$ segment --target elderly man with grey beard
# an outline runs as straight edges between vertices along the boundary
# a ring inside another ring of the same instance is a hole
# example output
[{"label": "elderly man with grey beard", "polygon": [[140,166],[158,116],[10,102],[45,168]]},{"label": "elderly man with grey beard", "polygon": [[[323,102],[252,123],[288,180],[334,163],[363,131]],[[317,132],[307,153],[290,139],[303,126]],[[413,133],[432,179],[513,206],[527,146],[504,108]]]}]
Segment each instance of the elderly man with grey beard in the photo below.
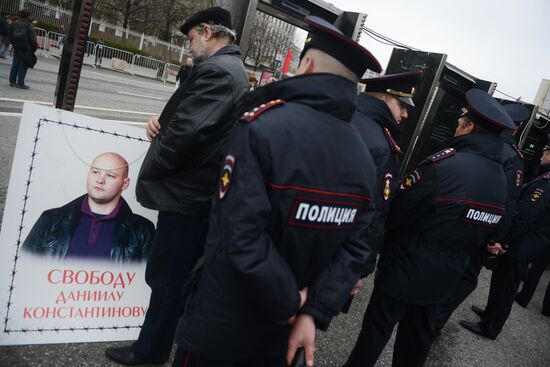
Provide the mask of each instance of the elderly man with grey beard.
[{"label": "elderly man with grey beard", "polygon": [[152,143],[142,165],[136,188],[137,199],[145,207],[159,211],[156,235],[146,271],[145,278],[152,291],[148,310],[138,340],[129,346],[107,348],[106,353],[108,357],[123,365],[162,364],[170,357],[176,326],[183,309],[182,288],[197,258],[201,255],[208,226],[208,217],[215,188],[218,170],[233,123],[230,116],[237,103],[248,90],[248,81],[238,46],[233,44],[236,35],[231,26],[231,14],[218,6],[195,13],[179,28],[188,39],[186,45],[193,57],[194,66],[190,75],[174,93],[160,115],[151,118],[147,127],[147,135]]}]

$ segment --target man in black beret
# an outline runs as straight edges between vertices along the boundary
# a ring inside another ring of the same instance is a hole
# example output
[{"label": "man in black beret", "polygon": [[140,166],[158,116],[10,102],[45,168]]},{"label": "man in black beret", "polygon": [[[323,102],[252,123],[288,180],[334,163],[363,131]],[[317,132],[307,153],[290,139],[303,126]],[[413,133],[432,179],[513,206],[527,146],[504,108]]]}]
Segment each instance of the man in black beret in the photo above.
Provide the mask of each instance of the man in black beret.
[{"label": "man in black beret", "polygon": [[368,235],[369,242],[377,248],[363,271],[363,276],[370,274],[374,269],[376,262],[376,256],[379,251],[386,217],[394,192],[398,185],[397,178],[402,156],[401,150],[397,143],[400,137],[400,123],[408,117],[408,108],[414,108],[413,97],[415,88],[422,76],[422,71],[415,70],[402,73],[385,75],[380,77],[364,79],[359,81],[365,85],[365,93],[361,93],[358,97],[358,108],[353,118],[352,123],[358,130],[374,160],[377,170],[376,189],[374,193],[376,208],[376,214],[371,223]]},{"label": "man in black beret", "polygon": [[171,97],[161,114],[150,119],[146,132],[151,144],[143,163],[136,186],[137,200],[145,207],[159,211],[156,234],[146,270],[145,278],[152,291],[149,305],[139,338],[130,346],[106,349],[107,356],[120,363],[130,365],[162,363],[170,357],[177,321],[183,309],[182,288],[196,260],[202,253],[208,226],[208,217],[215,189],[217,172],[234,121],[229,118],[232,111],[248,90],[248,82],[238,46],[234,45],[235,33],[231,28],[231,17],[228,11],[217,6],[194,14],[180,28],[188,39],[186,47],[190,49],[195,65],[189,75]]},{"label": "man in black beret", "polygon": [[373,366],[390,338],[395,325],[399,322],[392,361],[392,366],[422,366],[427,358],[433,339],[432,315],[435,309],[447,296],[465,271],[473,248],[485,241],[501,219],[506,199],[506,181],[500,159],[502,144],[499,135],[504,129],[511,129],[515,125],[498,102],[485,92],[478,89],[472,89],[465,94],[469,105],[467,113],[459,118],[454,138],[450,140],[447,148],[426,158],[420,165],[403,179],[390,208],[383,245],[383,255],[379,263],[374,289],[364,317],[362,329],[357,342],[345,366]]},{"label": "man in black beret", "polygon": [[249,107],[233,130],[219,178],[218,191],[214,201],[202,270],[196,272],[198,283],[189,285],[192,295],[189,305],[180,322],[176,338],[179,346],[190,352],[174,364],[180,367],[185,360],[195,359],[199,366],[239,366],[286,367],[294,358],[297,348],[304,347],[307,366],[313,366],[316,328],[326,330],[334,316],[338,314],[359,279],[363,265],[371,252],[365,234],[373,212],[372,195],[376,171],[370,154],[350,121],[356,108],[357,83],[367,68],[380,72],[380,65],[367,50],[343,34],[331,24],[319,18],[306,17],[310,30],[296,76],[258,88],[251,94]]}]

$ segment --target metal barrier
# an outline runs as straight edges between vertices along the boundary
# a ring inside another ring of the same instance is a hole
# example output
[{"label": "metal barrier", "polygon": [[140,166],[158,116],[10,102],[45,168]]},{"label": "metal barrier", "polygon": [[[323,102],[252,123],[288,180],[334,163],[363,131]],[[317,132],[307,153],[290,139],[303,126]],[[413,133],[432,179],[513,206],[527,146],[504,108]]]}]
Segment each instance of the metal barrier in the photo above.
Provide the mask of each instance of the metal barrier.
[{"label": "metal barrier", "polygon": [[63,34],[55,32],[48,32],[47,34],[48,42],[48,46],[47,50],[52,54],[61,55],[62,47],[63,49],[64,37],[65,37]]},{"label": "metal barrier", "polygon": [[165,68],[166,62],[162,61],[140,55],[135,55],[132,65],[131,70],[131,75],[139,75],[143,76],[156,78],[160,79],[165,80]]},{"label": "metal barrier", "polygon": [[[181,45],[171,43],[160,40],[156,37],[133,31],[128,28],[125,29],[119,25],[110,24],[97,18],[92,18],[90,26],[90,36],[94,35],[103,39],[121,43],[122,42],[135,48],[141,50],[154,58],[162,58],[166,60],[181,60],[185,53]],[[0,7],[2,11],[6,11],[12,14],[17,14],[20,9],[25,8],[29,10],[34,19],[58,26],[61,31],[69,29],[72,12],[58,5],[50,5],[44,0],[0,0]]]},{"label": "metal barrier", "polygon": [[[121,50],[101,44],[87,41],[83,63],[98,68],[105,68],[124,72],[132,75],[136,75],[158,79],[167,82],[175,83],[177,74],[181,66],[141,55],[134,54],[130,52]],[[49,52],[49,54],[60,56],[63,48],[65,35],[55,32],[49,32],[41,28],[36,28],[39,48]]]},{"label": "metal barrier", "polygon": [[49,49],[49,45],[48,32],[45,30],[40,28],[36,28],[36,37],[38,45],[38,48],[41,49],[47,50]]},{"label": "metal barrier", "polygon": [[166,69],[164,81],[167,82],[167,81],[176,83],[176,77],[179,71],[181,66],[175,64],[167,63],[165,69]]}]

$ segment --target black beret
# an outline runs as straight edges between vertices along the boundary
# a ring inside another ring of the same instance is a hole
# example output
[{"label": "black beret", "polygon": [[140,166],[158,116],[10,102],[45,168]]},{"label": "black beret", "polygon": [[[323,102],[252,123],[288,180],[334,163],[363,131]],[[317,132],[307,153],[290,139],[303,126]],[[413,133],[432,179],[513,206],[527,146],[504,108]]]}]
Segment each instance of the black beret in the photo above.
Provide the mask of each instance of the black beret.
[{"label": "black beret", "polygon": [[186,36],[191,28],[202,23],[221,25],[226,27],[232,30],[231,19],[231,15],[228,10],[224,9],[220,7],[213,7],[200,11],[194,14],[180,27],[180,31]]},{"label": "black beret", "polygon": [[545,151],[550,150],[550,134],[547,135],[547,140],[546,144],[543,149],[543,151]]},{"label": "black beret", "polygon": [[503,105],[504,110],[508,113],[512,120],[518,125],[522,122],[530,118],[531,114],[531,113],[528,108],[521,104],[516,103],[513,103],[509,104]]},{"label": "black beret", "polygon": [[304,21],[311,26],[311,29],[302,52],[300,59],[305,55],[306,51],[310,48],[318,49],[330,55],[339,61],[361,78],[366,70],[366,68],[379,73],[382,69],[376,58],[366,49],[350,38],[344,35],[337,27],[321,18],[313,16],[307,16]]},{"label": "black beret", "polygon": [[369,78],[360,80],[361,83],[365,84],[365,90],[368,92],[378,92],[390,94],[402,102],[414,108],[414,104],[412,100],[416,86],[422,77],[423,72],[420,70],[415,70],[402,73],[392,74],[382,76],[373,78]]},{"label": "black beret", "polygon": [[475,123],[480,125],[488,130],[495,132],[499,132],[506,129],[515,129],[516,126],[510,116],[498,102],[485,91],[475,88],[467,91],[465,97],[468,105],[463,114],[470,118]]}]

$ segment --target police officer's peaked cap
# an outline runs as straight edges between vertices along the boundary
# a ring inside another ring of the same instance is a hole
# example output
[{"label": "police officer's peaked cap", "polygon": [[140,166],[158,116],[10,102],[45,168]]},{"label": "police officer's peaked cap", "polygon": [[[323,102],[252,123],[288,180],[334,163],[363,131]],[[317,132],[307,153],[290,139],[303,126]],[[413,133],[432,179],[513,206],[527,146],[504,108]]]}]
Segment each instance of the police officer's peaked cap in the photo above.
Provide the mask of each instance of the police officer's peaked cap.
[{"label": "police officer's peaked cap", "polygon": [[516,126],[510,116],[498,102],[485,91],[475,88],[467,91],[465,96],[468,106],[465,110],[464,108],[462,116],[466,115],[468,117],[475,123],[493,132],[499,132],[506,129],[515,129]]},{"label": "police officer's peaked cap", "polygon": [[381,66],[376,58],[366,49],[342,33],[337,27],[321,18],[313,16],[307,16],[304,21],[310,25],[311,29],[302,52],[300,59],[305,55],[306,51],[310,48],[318,49],[328,54],[338,60],[353,72],[360,78],[361,78],[367,68],[378,73],[382,70]]},{"label": "police officer's peaked cap", "polygon": [[415,106],[412,99],[415,91],[415,88],[422,76],[423,72],[420,70],[416,70],[412,71],[402,73],[391,74],[373,78],[369,78],[360,80],[361,83],[365,84],[365,90],[368,92],[380,92],[390,94],[402,102],[412,107]]},{"label": "police officer's peaked cap", "polygon": [[200,11],[194,14],[180,27],[180,31],[186,36],[191,28],[202,23],[220,25],[224,26],[232,30],[231,15],[229,11],[223,8],[219,7],[212,7],[207,9]]},{"label": "police officer's peaked cap", "polygon": [[518,125],[522,122],[528,120],[531,114],[531,113],[528,108],[521,104],[517,103],[513,103],[509,104],[503,105],[504,110],[508,113],[512,120]]}]

